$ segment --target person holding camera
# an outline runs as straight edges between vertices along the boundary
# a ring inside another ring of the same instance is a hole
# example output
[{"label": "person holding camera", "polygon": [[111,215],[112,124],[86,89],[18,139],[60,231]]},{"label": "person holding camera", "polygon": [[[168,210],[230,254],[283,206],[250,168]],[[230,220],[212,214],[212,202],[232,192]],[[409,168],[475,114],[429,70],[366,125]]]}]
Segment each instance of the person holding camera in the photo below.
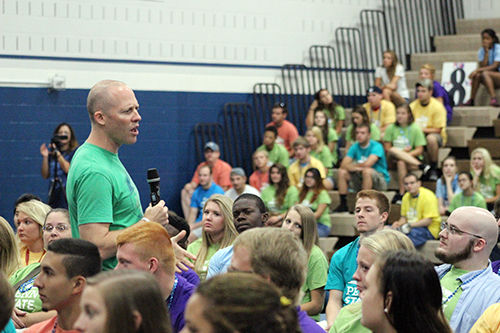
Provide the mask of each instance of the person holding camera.
[{"label": "person holding camera", "polygon": [[40,148],[40,152],[43,157],[41,171],[42,177],[45,179],[51,178],[48,197],[48,204],[53,208],[67,208],[67,202],[65,192],[66,181],[72,157],[78,145],[73,129],[69,124],[62,122],[54,130],[50,145],[42,144]]}]

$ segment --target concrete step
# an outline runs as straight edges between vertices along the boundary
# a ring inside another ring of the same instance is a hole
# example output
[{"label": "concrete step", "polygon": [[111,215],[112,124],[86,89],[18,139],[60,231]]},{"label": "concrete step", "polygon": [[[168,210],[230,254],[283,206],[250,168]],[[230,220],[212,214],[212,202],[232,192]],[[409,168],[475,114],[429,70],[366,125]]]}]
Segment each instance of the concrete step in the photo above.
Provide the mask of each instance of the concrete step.
[{"label": "concrete step", "polygon": [[434,192],[435,192],[436,188],[436,181],[423,181],[422,184],[422,186]]},{"label": "concrete step", "polygon": [[493,107],[487,106],[475,106],[473,107],[454,107],[453,112],[453,117],[450,125],[453,126],[481,127],[489,127],[493,126],[493,120],[497,119],[500,112],[500,108]]},{"label": "concrete step", "polygon": [[411,70],[419,70],[423,64],[428,63],[433,64],[437,68],[442,68],[443,62],[463,62],[470,61],[472,62],[477,61],[477,51],[464,51],[460,52],[450,52],[428,53],[417,53],[411,55]]},{"label": "concrete step", "polygon": [[401,210],[401,205],[399,204],[391,204],[391,206],[388,219],[387,222],[387,224],[392,225],[392,223],[400,219],[401,215],[400,216]]},{"label": "concrete step", "polygon": [[[405,74],[407,85],[408,88],[413,90],[414,91],[416,83],[419,81],[419,69],[421,68],[415,68],[415,69],[411,71],[407,71]],[[442,73],[441,69],[436,69],[435,75],[435,79],[439,82],[441,82],[441,77]],[[413,99],[414,93],[413,91],[413,94],[410,94],[411,99]]]},{"label": "concrete step", "polygon": [[344,213],[334,213],[330,214],[331,224],[330,236],[356,236],[357,232],[355,224],[355,219],[354,214]]},{"label": "concrete step", "polygon": [[[484,85],[480,85],[480,86],[476,95],[475,101],[474,101],[476,106],[489,106],[490,101],[490,97]],[[500,100],[500,89],[496,89],[495,92],[497,100]]]},{"label": "concrete step", "polygon": [[469,34],[465,35],[450,35],[434,36],[434,44],[436,48],[436,52],[456,52],[473,51],[477,53],[478,50],[481,46],[481,37],[477,34]]},{"label": "concrete step", "polygon": [[483,139],[473,139],[469,141],[468,146],[469,150],[469,154],[476,148],[480,147],[484,148],[488,150],[492,158],[500,158],[500,139],[496,138],[492,139],[492,138],[487,139],[485,138]]},{"label": "concrete step", "polygon": [[447,136],[448,134],[447,145],[449,147],[468,147],[468,141],[472,139],[477,129],[477,128],[473,127],[455,126],[447,127]]},{"label": "concrete step", "polygon": [[500,31],[500,18],[490,18],[488,19],[457,19],[456,24],[457,34],[461,35],[468,34],[476,34],[480,39],[480,32],[486,28],[490,28],[496,31]]}]

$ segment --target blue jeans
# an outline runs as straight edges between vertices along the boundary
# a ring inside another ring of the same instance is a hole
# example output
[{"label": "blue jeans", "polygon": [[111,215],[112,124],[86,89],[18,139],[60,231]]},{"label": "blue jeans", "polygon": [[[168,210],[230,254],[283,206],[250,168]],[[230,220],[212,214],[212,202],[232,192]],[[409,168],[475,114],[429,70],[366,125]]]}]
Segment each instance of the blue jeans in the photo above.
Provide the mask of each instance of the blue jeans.
[{"label": "blue jeans", "polygon": [[330,227],[320,223],[317,223],[318,235],[320,237],[328,237],[330,233]]},{"label": "blue jeans", "polygon": [[433,235],[430,232],[427,227],[416,227],[411,229],[410,233],[408,234],[407,235],[413,243],[416,248],[420,247],[420,246],[424,245],[427,240],[433,240],[435,239]]}]

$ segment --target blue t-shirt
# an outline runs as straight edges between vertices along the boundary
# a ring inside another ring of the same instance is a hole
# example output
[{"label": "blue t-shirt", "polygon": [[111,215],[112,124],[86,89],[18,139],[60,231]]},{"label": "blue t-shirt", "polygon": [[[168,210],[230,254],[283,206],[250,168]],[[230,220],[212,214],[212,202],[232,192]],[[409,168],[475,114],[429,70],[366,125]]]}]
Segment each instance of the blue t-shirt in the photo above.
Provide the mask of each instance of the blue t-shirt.
[{"label": "blue t-shirt", "polygon": [[227,272],[227,270],[230,265],[232,259],[233,251],[233,245],[224,248],[217,251],[212,257],[209,262],[209,264],[206,278],[208,279],[214,276]]},{"label": "blue t-shirt", "polygon": [[347,154],[354,161],[358,163],[362,163],[367,160],[369,156],[373,154],[378,157],[377,162],[371,167],[378,172],[383,174],[385,179],[388,184],[390,180],[390,176],[387,169],[387,164],[383,147],[380,143],[370,139],[368,146],[364,148],[360,147],[359,143],[357,142],[353,145],[352,145]]},{"label": "blue t-shirt", "polygon": [[[447,194],[446,184],[447,183],[443,182],[442,177],[441,177],[437,180],[435,193],[437,198],[442,198],[444,202],[445,205],[449,205],[448,192]],[[458,185],[458,175],[457,173],[452,181],[452,189],[454,194],[460,193],[462,191]]]},{"label": "blue t-shirt", "polygon": [[203,214],[203,208],[207,200],[214,194],[224,194],[224,190],[218,185],[213,181],[212,184],[209,188],[205,190],[202,186],[198,186],[195,190],[192,196],[190,206],[198,209],[198,214],[197,218],[195,222],[200,222],[202,218]]},{"label": "blue t-shirt", "polygon": [[325,287],[326,290],[339,290],[343,291],[343,295],[342,300],[343,306],[359,301],[359,292],[356,281],[352,278],[357,268],[357,261],[356,261],[359,249],[359,237],[352,242],[338,250],[332,257],[329,269],[326,286]]},{"label": "blue t-shirt", "polygon": [[[488,59],[488,65],[492,65],[494,61],[499,62],[500,62],[500,44],[496,43],[493,47],[489,52],[490,52]],[[478,59],[480,62],[484,60],[485,52],[483,47],[481,47],[478,52]],[[500,66],[496,69],[500,71]]]}]

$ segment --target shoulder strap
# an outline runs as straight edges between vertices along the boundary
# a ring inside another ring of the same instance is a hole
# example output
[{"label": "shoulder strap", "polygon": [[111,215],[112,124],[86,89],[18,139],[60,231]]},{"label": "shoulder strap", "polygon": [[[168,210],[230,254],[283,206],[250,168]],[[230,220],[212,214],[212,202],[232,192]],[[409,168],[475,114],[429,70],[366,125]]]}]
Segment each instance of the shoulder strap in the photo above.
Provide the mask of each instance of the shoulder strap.
[{"label": "shoulder strap", "polygon": [[19,281],[14,285],[13,286],[14,291],[18,291],[16,290],[23,284],[34,277],[38,275],[41,271],[41,265],[38,265],[37,267],[33,269],[30,273],[21,280]]}]

